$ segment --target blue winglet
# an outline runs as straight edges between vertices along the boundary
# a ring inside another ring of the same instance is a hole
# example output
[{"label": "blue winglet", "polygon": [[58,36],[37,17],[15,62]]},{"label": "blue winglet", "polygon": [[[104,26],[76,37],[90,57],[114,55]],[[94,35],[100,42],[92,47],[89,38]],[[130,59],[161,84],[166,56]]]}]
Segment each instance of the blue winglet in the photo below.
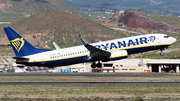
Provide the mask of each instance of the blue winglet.
[{"label": "blue winglet", "polygon": [[80,35],[79,36],[79,37],[84,45],[86,46],[90,44]]}]

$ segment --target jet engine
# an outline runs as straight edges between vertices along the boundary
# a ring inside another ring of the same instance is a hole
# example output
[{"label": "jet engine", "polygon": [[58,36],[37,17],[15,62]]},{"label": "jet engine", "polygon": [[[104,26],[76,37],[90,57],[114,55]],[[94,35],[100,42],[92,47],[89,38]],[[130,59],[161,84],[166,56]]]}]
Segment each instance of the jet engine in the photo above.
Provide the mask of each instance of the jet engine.
[{"label": "jet engine", "polygon": [[123,59],[128,57],[128,54],[126,50],[122,50],[118,51],[114,51],[112,52],[111,53],[110,59],[113,60]]}]

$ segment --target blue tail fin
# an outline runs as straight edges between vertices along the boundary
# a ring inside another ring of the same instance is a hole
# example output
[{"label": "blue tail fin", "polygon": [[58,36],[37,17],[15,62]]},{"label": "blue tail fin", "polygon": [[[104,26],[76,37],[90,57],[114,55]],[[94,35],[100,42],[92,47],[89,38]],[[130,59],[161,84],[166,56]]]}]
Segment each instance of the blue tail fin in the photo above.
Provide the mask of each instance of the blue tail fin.
[{"label": "blue tail fin", "polygon": [[4,30],[8,38],[13,49],[15,54],[16,54],[17,57],[21,57],[34,54],[42,52],[50,51],[51,50],[41,49],[36,48],[25,39],[20,35],[13,29],[10,27],[5,27]]}]

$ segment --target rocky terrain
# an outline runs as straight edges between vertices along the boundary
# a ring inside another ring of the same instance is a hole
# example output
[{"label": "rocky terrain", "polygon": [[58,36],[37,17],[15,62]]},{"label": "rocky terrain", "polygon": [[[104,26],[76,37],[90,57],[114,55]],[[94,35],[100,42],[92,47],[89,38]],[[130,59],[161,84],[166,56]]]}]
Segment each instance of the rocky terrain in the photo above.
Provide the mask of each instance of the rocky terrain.
[{"label": "rocky terrain", "polygon": [[180,31],[180,27],[176,27],[171,25],[165,24],[167,23],[157,22],[152,20],[142,15],[139,12],[127,10],[126,11],[122,13],[116,14],[113,15],[112,18],[102,21],[101,23],[107,25],[111,27],[121,27],[136,28],[140,28],[145,29],[150,32],[154,30],[158,30],[159,32],[159,30],[168,31],[168,30],[175,31]]}]

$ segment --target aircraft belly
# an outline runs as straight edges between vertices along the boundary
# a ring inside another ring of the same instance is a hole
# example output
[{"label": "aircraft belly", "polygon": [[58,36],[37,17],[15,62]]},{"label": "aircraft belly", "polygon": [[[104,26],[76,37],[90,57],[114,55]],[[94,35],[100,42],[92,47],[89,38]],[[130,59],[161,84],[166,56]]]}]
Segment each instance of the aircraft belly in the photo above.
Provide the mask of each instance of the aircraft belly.
[{"label": "aircraft belly", "polygon": [[170,45],[160,45],[158,46],[153,46],[143,47],[135,48],[127,49],[128,54],[132,54],[137,53],[144,52],[152,50],[161,49]]},{"label": "aircraft belly", "polygon": [[87,56],[84,56],[80,57],[73,58],[58,60],[53,61],[49,61],[43,62],[45,61],[41,62],[34,62],[28,63],[25,65],[32,66],[61,66],[75,64],[84,62],[83,59]]}]

